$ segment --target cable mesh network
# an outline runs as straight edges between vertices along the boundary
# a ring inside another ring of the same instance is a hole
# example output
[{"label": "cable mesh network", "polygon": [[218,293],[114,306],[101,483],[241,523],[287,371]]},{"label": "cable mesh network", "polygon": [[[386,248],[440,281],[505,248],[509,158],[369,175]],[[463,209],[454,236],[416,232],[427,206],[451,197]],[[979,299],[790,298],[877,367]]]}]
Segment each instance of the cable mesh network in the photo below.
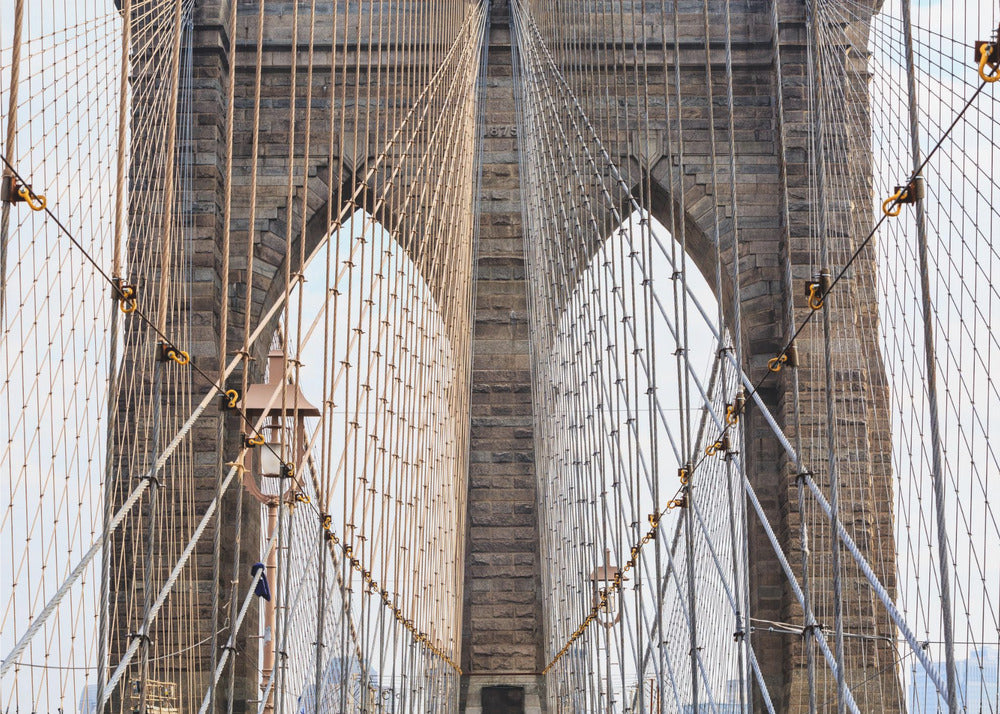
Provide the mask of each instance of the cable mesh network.
[{"label": "cable mesh network", "polygon": [[[8,503],[0,520],[7,602],[0,617],[0,706],[6,711],[457,711],[460,704],[470,430],[485,49],[510,51],[531,353],[533,425],[544,622],[539,670],[548,711],[1000,711],[995,419],[995,225],[997,8],[980,2],[651,0],[360,1],[8,0],[0,9],[0,88],[4,199],[0,206],[0,342],[7,435],[0,457]],[[510,43],[490,23],[509,14]]]}]

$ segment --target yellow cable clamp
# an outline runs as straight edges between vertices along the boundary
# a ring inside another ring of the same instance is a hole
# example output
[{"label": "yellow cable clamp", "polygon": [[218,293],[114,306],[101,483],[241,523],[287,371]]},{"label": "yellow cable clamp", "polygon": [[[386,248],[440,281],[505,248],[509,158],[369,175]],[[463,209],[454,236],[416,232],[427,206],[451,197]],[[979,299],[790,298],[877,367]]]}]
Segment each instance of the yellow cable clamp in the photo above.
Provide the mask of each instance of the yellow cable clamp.
[{"label": "yellow cable clamp", "polygon": [[190,360],[190,356],[188,352],[175,348],[169,348],[166,352],[166,356],[169,360],[173,361],[182,366],[189,364]]},{"label": "yellow cable clamp", "polygon": [[824,297],[819,282],[812,282],[808,284],[808,305],[814,311],[822,309],[824,302]]},{"label": "yellow cable clamp", "polygon": [[135,286],[127,282],[121,278],[113,278],[113,285],[115,293],[114,297],[119,301],[119,309],[125,314],[130,314],[136,311],[138,307],[137,292]]},{"label": "yellow cable clamp", "polygon": [[895,193],[884,201],[882,205],[882,209],[885,216],[890,217],[895,217],[899,216],[902,210],[902,203],[906,196],[907,191],[907,187],[899,187]]},{"label": "yellow cable clamp", "polygon": [[[983,43],[979,49],[979,60],[978,71],[981,81],[988,83],[994,83],[1000,80],[1000,72],[997,72],[997,63],[990,63],[990,56],[994,53],[995,45],[992,43]],[[987,65],[993,69],[993,74],[986,74]]]},{"label": "yellow cable clamp", "polygon": [[23,185],[17,188],[17,195],[34,211],[43,211],[47,205],[45,195],[36,194],[31,190],[29,186]]},{"label": "yellow cable clamp", "polygon": [[780,372],[782,367],[788,360],[788,355],[784,353],[776,357],[772,358],[768,361],[768,370],[775,373]]},{"label": "yellow cable clamp", "polygon": [[235,389],[230,389],[225,391],[225,396],[228,400],[227,405],[230,409],[236,408],[239,400],[239,392]]},{"label": "yellow cable clamp", "polygon": [[265,439],[263,435],[258,434],[253,436],[247,435],[244,436],[244,443],[247,448],[261,446],[265,443]]}]

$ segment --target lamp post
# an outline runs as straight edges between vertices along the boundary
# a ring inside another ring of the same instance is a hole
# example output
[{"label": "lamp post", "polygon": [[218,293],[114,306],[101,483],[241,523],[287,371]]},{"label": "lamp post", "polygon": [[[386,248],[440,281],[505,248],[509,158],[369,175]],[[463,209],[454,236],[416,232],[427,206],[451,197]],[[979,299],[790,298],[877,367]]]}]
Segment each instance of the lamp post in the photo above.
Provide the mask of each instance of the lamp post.
[{"label": "lamp post", "polygon": [[[279,510],[282,500],[291,501],[302,487],[297,475],[306,456],[307,445],[305,417],[320,417],[320,411],[307,400],[288,374],[286,356],[279,350],[272,350],[268,356],[268,382],[250,385],[241,405],[243,411],[250,420],[255,422],[262,416],[266,418],[261,433],[265,442],[256,449],[249,450],[250,460],[243,472],[243,486],[267,511],[267,529],[265,542],[270,542],[277,527]],[[264,624],[266,633],[261,672],[261,688],[263,693],[274,669],[276,608],[273,596],[265,602]],[[272,548],[268,554],[265,569],[274,597],[279,592],[277,581],[277,548]],[[278,479],[278,494],[269,494],[262,489],[258,479],[263,483],[267,479]],[[268,695],[264,711],[269,714],[274,711],[274,686]],[[285,479],[291,479],[293,485],[286,490]]]},{"label": "lamp post", "polygon": [[619,587],[611,587],[629,580],[621,575],[618,566],[609,564],[611,550],[605,549],[604,554],[604,564],[596,569],[591,575],[590,579],[593,585],[593,603],[595,607],[600,605],[602,594],[608,593],[604,604],[598,612],[597,619],[604,627],[609,629],[620,621],[621,616]]}]

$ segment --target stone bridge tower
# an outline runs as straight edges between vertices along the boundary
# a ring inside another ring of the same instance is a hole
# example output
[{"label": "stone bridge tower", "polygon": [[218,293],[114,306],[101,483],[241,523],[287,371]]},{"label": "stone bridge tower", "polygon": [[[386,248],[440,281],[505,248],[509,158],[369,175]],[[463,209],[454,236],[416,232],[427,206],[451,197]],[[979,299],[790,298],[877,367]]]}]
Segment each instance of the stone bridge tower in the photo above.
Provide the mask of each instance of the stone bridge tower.
[{"label": "stone bridge tower", "polygon": [[[462,653],[464,711],[480,713],[484,687],[489,695],[521,699],[528,712],[545,711],[543,632],[546,594],[541,591],[537,480],[546,477],[535,470],[525,257],[518,159],[519,150],[512,57],[513,29],[507,0],[492,0],[480,91],[482,124],[477,130],[482,173],[478,215],[471,412],[471,440]],[[732,2],[740,252],[745,368],[755,381],[787,338],[781,311],[790,289],[801,307],[801,282],[810,278],[808,199],[811,115],[807,85],[807,0],[744,0]],[[240,0],[237,35],[229,37],[226,20],[231,0],[195,0],[190,35],[191,178],[192,182],[192,332],[193,358],[217,364],[221,270],[224,140],[229,47],[237,45],[236,176],[248,175],[257,3]],[[665,222],[672,206],[684,216],[693,261],[708,275],[714,259],[713,216],[718,205],[727,214],[728,184],[716,192],[709,177],[714,159],[709,152],[705,68],[706,42],[711,51],[716,97],[724,96],[722,34],[717,24],[705,38],[701,1],[679,0],[681,82],[687,126],[683,205],[669,175],[676,147],[667,146],[667,101],[652,102],[648,127],[628,127],[629,134],[645,129],[664,140],[636,156],[635,143],[622,136],[607,141],[619,165],[648,161],[652,187],[635,186],[636,195],[652,195],[650,211]],[[860,400],[869,405],[869,420],[856,429],[845,468],[869,475],[873,489],[847,499],[845,520],[866,521],[870,551],[892,552],[891,508],[870,495],[891,489],[886,421],[886,393],[869,387],[885,382],[874,336],[875,297],[858,284],[852,302],[837,305],[835,320],[863,325],[871,338],[845,347],[866,355],[869,374],[838,375],[843,387],[837,400]],[[322,157],[300,178],[294,207],[286,207],[283,192],[261,193],[257,219],[258,241],[254,302],[258,309],[283,290],[286,225],[315,243],[326,231],[329,168]],[[279,118],[287,108],[290,62],[306,48],[292,48],[292,0],[268,0],[263,53],[265,72],[260,160],[263,173],[287,173],[289,137]],[[745,457],[751,479],[790,560],[800,559],[794,473],[758,412],[749,411]],[[753,641],[778,711],[802,711],[805,678],[801,638],[758,632]],[[781,622],[803,621],[761,528],[750,527],[752,617]],[[673,68],[673,45],[664,46],[660,26],[645,27],[649,85],[663,87]],[[787,433],[791,434],[789,380],[785,374],[761,393]],[[220,413],[200,427],[196,461],[208,466],[216,460],[215,434]],[[245,711],[257,685],[249,671],[236,689],[235,711]],[[331,40],[317,42],[317,77],[329,75]],[[891,636],[888,624],[870,614],[847,624]],[[314,127],[330,126],[331,107],[315,92]],[[248,239],[243,205],[234,205],[233,241]],[[865,650],[870,666],[885,669],[891,649],[873,646]],[[858,181],[867,182],[870,168],[865,151],[858,152],[853,169]],[[233,292],[246,291],[246,265],[233,264]],[[362,168],[372,146],[337,158]],[[866,69],[862,60],[843,81],[864,87]],[[804,389],[819,390],[822,371],[804,370]],[[786,285],[780,257],[790,253],[796,285]],[[814,366],[821,353],[813,345],[799,345],[803,361]],[[634,46],[621,48],[621,71],[638,59]],[[721,239],[725,255],[732,243],[733,221],[725,220]],[[375,62],[377,47],[358,48],[359,63]],[[341,12],[344,2],[317,1],[324,13]],[[891,589],[894,581],[891,557],[880,576]],[[776,100],[780,93],[786,107],[785,126],[780,127]],[[863,57],[866,28],[858,28],[859,45],[852,57]],[[862,711],[874,711],[875,702],[856,692]],[[852,592],[865,590],[859,578],[848,578]],[[777,36],[770,21],[775,3],[779,19]],[[588,22],[588,10],[579,8],[575,22]],[[608,100],[627,101],[628,86]],[[196,626],[209,633],[209,622],[200,615]],[[785,225],[786,195],[793,220]],[[866,93],[859,91],[856,99],[865,110]],[[330,137],[319,137],[314,146],[325,146]],[[210,589],[211,570],[201,574]],[[885,680],[896,680],[891,666]]]}]

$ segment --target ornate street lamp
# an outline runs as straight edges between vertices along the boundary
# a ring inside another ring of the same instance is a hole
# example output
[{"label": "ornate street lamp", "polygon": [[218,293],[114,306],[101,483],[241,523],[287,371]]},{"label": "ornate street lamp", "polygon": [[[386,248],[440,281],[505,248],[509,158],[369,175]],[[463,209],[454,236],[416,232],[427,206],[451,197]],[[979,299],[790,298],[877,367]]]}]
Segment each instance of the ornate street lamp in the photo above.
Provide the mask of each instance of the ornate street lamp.
[{"label": "ornate street lamp", "polygon": [[[258,447],[247,451],[250,460],[243,472],[243,485],[254,498],[267,508],[267,530],[265,542],[269,542],[277,526],[279,507],[283,499],[289,503],[303,488],[297,474],[306,457],[307,443],[305,417],[320,417],[320,411],[307,400],[288,374],[286,359],[280,350],[272,350],[268,357],[268,381],[264,384],[250,385],[241,406],[247,417],[255,423],[263,415],[265,419],[261,432],[265,442],[253,444]],[[265,689],[274,667],[275,604],[272,598],[266,598],[264,623],[266,632],[261,673],[261,689]],[[266,573],[272,593],[277,593],[276,568],[277,548],[272,548],[267,557]],[[260,485],[266,479],[278,479],[277,494],[265,492]],[[264,712],[274,712],[274,690],[272,687]],[[286,478],[292,481],[290,488],[285,483]]]},{"label": "ornate street lamp", "polygon": [[[629,579],[620,574],[618,566],[610,564],[610,550],[604,549],[604,564],[596,569],[591,575],[590,579],[593,585],[593,603],[595,607],[599,607],[597,619],[603,626],[609,629],[619,622],[621,617],[620,600],[620,585]],[[607,594],[603,607],[600,607],[602,595]]]}]

